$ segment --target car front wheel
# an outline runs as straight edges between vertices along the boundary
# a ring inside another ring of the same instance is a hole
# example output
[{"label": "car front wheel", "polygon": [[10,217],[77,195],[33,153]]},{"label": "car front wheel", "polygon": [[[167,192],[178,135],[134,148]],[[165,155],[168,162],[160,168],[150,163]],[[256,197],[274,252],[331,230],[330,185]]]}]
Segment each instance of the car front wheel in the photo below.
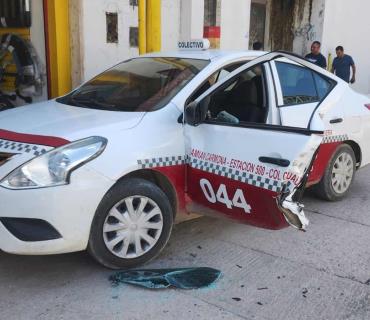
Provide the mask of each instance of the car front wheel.
[{"label": "car front wheel", "polygon": [[156,185],[146,180],[133,178],[124,180],[116,185],[105,195],[98,208],[93,222],[89,241],[88,252],[101,264],[112,269],[125,269],[132,268],[145,263],[157,256],[162,250],[168,242],[172,230],[173,222],[173,211],[170,202],[164,192]]},{"label": "car front wheel", "polygon": [[321,198],[328,201],[337,201],[343,199],[348,193],[354,179],[356,168],[356,160],[355,155],[353,150],[350,146],[346,144],[341,144],[337,149],[335,153],[331,159],[326,169],[323,177],[319,184],[314,187],[315,193]]}]

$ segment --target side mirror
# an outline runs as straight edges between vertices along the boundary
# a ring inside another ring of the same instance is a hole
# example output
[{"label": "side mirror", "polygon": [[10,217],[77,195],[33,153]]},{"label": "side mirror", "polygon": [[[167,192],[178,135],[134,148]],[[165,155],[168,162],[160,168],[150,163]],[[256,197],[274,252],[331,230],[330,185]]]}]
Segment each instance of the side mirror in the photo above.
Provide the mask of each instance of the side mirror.
[{"label": "side mirror", "polygon": [[185,119],[185,123],[192,126],[197,126],[199,125],[206,119],[209,100],[207,97],[206,99],[204,99],[200,102],[194,101],[189,104],[185,107],[185,114],[184,112]]}]

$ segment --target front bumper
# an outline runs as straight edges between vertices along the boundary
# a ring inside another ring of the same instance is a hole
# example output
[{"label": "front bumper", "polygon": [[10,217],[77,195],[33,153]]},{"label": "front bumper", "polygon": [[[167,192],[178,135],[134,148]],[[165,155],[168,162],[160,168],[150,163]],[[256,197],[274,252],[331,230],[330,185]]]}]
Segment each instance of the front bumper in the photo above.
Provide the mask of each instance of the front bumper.
[{"label": "front bumper", "polygon": [[[90,232],[91,224],[98,205],[105,194],[113,185],[114,181],[110,180],[85,166],[72,173],[71,184],[64,186],[40,189],[20,190],[10,190],[0,187],[0,222],[0,244],[0,250],[10,253],[28,255],[58,254],[85,250],[87,246]],[[32,241],[36,239],[44,239],[45,235],[40,234],[40,225],[49,226],[57,232],[50,238],[53,240]],[[27,225],[28,230],[25,236],[20,236],[16,229],[17,227],[24,234],[22,229],[25,224],[15,224],[14,229],[3,221],[11,222],[18,221],[33,221]],[[28,231],[32,231],[36,238],[27,238]],[[35,221],[35,230],[29,230]]]}]

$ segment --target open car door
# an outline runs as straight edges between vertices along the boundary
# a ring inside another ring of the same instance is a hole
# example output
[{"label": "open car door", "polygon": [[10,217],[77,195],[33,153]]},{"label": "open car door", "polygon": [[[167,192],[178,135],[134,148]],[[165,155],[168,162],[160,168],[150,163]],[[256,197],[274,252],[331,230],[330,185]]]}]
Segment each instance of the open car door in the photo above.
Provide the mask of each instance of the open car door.
[{"label": "open car door", "polygon": [[266,73],[270,61],[287,54],[276,52],[258,58],[237,69],[226,78],[212,87],[195,101],[188,105],[185,110],[186,151],[189,164],[187,172],[188,211],[202,214],[216,214],[260,227],[271,229],[281,229],[289,224],[301,230],[305,229],[308,224],[300,201],[313,160],[323,137],[323,125],[318,116],[313,113],[312,128],[306,129],[266,124],[267,115],[276,102],[269,91],[274,87]]}]

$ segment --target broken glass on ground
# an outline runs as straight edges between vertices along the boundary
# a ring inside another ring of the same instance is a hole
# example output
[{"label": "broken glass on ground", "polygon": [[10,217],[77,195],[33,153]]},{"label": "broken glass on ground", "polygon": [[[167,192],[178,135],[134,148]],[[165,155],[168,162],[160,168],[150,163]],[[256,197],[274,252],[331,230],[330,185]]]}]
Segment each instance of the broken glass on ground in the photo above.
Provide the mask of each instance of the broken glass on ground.
[{"label": "broken glass on ground", "polygon": [[221,277],[221,271],[211,268],[201,267],[203,268],[189,268],[167,269],[130,270],[116,273],[109,278],[113,286],[117,286],[122,283],[130,284],[151,289],[163,289],[173,287],[186,290],[193,289],[207,288],[216,282]]}]

